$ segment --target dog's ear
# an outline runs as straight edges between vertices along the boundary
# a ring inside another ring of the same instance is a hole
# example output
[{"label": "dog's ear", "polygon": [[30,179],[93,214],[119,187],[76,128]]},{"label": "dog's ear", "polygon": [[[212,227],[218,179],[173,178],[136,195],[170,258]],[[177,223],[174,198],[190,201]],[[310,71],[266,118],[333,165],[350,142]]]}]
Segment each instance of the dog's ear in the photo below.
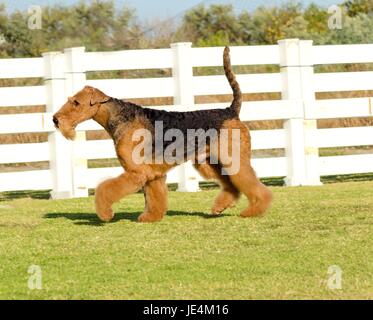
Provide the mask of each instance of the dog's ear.
[{"label": "dog's ear", "polygon": [[101,91],[97,89],[92,87],[87,86],[84,88],[90,92],[90,105],[92,106],[97,104],[101,104],[106,102],[110,100],[110,97],[105,94]]}]

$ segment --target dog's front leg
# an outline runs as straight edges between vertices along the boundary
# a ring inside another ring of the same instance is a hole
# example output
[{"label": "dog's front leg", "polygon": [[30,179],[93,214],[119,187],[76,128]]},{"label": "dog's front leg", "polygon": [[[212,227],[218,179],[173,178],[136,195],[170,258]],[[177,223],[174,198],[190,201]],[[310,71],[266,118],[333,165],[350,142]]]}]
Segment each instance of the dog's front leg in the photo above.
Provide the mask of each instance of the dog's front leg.
[{"label": "dog's front leg", "polygon": [[153,222],[161,220],[167,210],[167,193],[166,176],[147,182],[144,187],[145,201],[145,209],[144,213],[139,216],[138,220],[141,222]]},{"label": "dog's front leg", "polygon": [[133,172],[126,172],[115,178],[109,179],[99,184],[96,190],[95,198],[96,212],[99,218],[103,221],[107,222],[113,220],[114,214],[112,208],[113,203],[118,201],[125,196],[132,193],[136,192],[142,188],[146,181],[146,176],[142,174]]}]

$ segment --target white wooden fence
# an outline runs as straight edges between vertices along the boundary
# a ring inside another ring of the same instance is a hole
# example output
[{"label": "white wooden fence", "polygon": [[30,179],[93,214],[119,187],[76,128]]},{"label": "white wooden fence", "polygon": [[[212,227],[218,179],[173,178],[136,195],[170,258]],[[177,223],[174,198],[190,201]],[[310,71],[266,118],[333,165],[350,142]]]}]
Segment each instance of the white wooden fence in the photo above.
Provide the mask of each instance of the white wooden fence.
[{"label": "white wooden fence", "polygon": [[[0,59],[0,78],[21,78],[44,77],[44,86],[0,87],[0,106],[47,105],[46,113],[0,115],[0,134],[32,132],[48,132],[48,142],[4,145],[0,145],[0,163],[14,163],[42,161],[49,161],[51,169],[0,173],[0,191],[52,189],[52,198],[62,198],[87,196],[89,187],[93,189],[102,178],[121,174],[122,168],[87,168],[87,159],[116,158],[112,142],[108,140],[85,141],[85,131],[101,129],[95,122],[89,121],[78,126],[77,141],[71,142],[66,140],[54,129],[51,116],[65,102],[67,97],[79,90],[86,84],[99,88],[109,95],[120,98],[174,97],[174,105],[162,108],[180,111],[224,107],[228,104],[194,104],[194,96],[201,95],[230,94],[231,90],[224,76],[193,76],[193,67],[221,66],[223,48],[192,48],[190,43],[175,43],[168,49],[118,51],[114,52],[86,52],[83,47],[66,49],[62,52],[49,52],[38,58],[14,59]],[[315,100],[315,93],[363,90],[373,90],[373,72],[314,73],[314,65],[356,63],[373,63],[373,44],[353,45],[312,46],[312,41],[301,41],[297,39],[279,41],[278,45],[231,47],[233,65],[280,65],[280,73],[244,74],[238,76],[238,80],[244,93],[281,92],[282,100],[250,102],[244,102],[241,112],[241,119],[246,121],[284,119],[284,128],[279,130],[252,130],[253,149],[285,148],[285,157],[253,159],[254,167],[260,177],[285,177],[286,185],[319,185],[321,175],[328,175],[373,172],[373,154],[319,157],[317,148],[373,145],[373,127],[363,127],[328,129],[317,129],[315,119],[355,117],[369,117],[373,115],[372,98]],[[172,68],[172,77],[161,78],[86,80],[86,72],[110,70],[158,69]],[[168,183],[178,183],[180,191],[197,191],[200,177],[188,163],[169,172]]]}]

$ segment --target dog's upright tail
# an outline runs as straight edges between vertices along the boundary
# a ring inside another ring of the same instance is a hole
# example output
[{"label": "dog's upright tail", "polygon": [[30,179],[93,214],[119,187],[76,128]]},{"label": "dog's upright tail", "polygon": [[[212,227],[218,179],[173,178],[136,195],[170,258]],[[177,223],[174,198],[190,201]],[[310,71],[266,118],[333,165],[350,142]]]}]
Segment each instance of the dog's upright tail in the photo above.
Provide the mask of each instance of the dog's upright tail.
[{"label": "dog's upright tail", "polygon": [[242,101],[242,94],[234,73],[233,74],[230,58],[230,51],[229,47],[225,47],[224,52],[223,58],[224,68],[225,74],[233,91],[233,96],[234,98],[230,107],[230,108],[234,110],[238,117],[240,112]]}]

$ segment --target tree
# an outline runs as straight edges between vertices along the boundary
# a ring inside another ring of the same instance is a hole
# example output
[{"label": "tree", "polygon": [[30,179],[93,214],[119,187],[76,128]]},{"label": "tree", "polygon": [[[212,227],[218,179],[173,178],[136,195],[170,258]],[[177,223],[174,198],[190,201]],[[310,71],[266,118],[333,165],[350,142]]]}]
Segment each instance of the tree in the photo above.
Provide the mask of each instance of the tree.
[{"label": "tree", "polygon": [[27,12],[18,11],[8,16],[5,14],[4,7],[0,7],[0,34],[4,34],[6,41],[5,45],[0,46],[0,56],[9,56],[13,57],[30,56],[40,56],[41,53],[48,51],[62,50],[64,48],[76,46],[85,46],[89,51],[106,50],[115,50],[119,49],[139,47],[142,35],[133,10],[127,7],[123,7],[118,10],[113,1],[94,1],[88,4],[83,1],[75,5],[69,7],[60,5],[50,6],[46,6],[42,8],[42,29],[38,30],[30,30],[27,23],[28,17]]},{"label": "tree", "polygon": [[260,7],[253,12],[244,11],[237,15],[232,5],[201,5],[186,12],[180,22],[172,20],[154,20],[151,25],[139,24],[134,10],[126,6],[118,8],[112,0],[95,0],[90,2],[82,1],[71,6],[55,5],[42,7],[42,30],[29,30],[27,21],[29,17],[27,11],[18,11],[11,14],[6,13],[4,5],[0,5],[0,57],[21,57],[40,56],[43,52],[52,51],[75,46],[85,46],[88,51],[129,49],[130,48],[167,47],[171,42],[182,41],[191,41],[196,46],[216,46],[250,44],[275,44],[279,39],[289,38],[312,39],[316,44],[339,43],[361,43],[372,42],[373,0],[348,0],[342,5],[343,23],[342,30],[329,30],[328,25],[329,14],[326,9],[313,4],[304,9],[298,4],[290,3],[275,7]]},{"label": "tree", "polygon": [[373,30],[373,18],[367,15],[361,14],[354,17],[351,17],[344,13],[343,20],[343,26],[341,30],[333,30],[326,34],[326,37],[323,38],[324,43],[331,44],[343,44],[366,43],[373,43],[373,33],[370,31]]},{"label": "tree", "polygon": [[307,22],[307,29],[310,34],[323,34],[329,31],[328,26],[328,22],[329,16],[328,11],[314,4],[312,4],[305,10],[304,15],[304,17]]},{"label": "tree", "polygon": [[290,3],[277,7],[260,7],[251,15],[251,19],[245,17],[248,22],[246,26],[244,26],[244,32],[246,33],[252,44],[274,44],[281,39],[294,37],[303,38],[307,38],[307,22],[304,18],[300,5]]},{"label": "tree", "polygon": [[207,7],[201,5],[187,12],[184,16],[180,27],[177,32],[176,37],[178,40],[189,41],[193,42],[198,45],[221,45],[230,43],[233,44],[241,43],[241,26],[231,5],[212,5]]},{"label": "tree", "polygon": [[373,12],[373,1],[371,0],[349,0],[344,3],[345,8],[346,7],[348,15],[351,17],[354,17],[362,13],[363,14],[372,14]]}]

